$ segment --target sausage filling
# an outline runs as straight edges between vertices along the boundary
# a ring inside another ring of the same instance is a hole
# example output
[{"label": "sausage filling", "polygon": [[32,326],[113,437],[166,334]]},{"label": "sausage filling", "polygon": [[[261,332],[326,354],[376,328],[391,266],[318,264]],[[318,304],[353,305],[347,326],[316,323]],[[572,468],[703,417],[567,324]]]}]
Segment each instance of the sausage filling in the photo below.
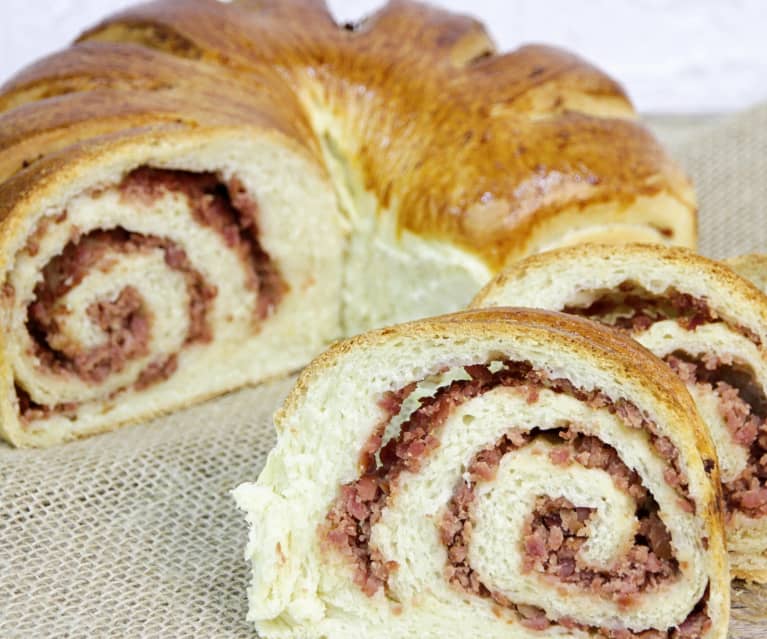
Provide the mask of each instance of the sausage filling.
[{"label": "sausage filling", "polygon": [[228,247],[239,255],[246,273],[248,286],[258,293],[255,320],[262,320],[270,317],[289,288],[282,278],[276,265],[260,243],[259,234],[259,205],[247,192],[242,182],[235,178],[224,181],[212,172],[197,173],[186,171],[140,167],[129,173],[118,187],[125,199],[151,203],[169,193],[180,193],[186,197],[195,220],[202,225],[212,228],[223,237]]},{"label": "sausage filling", "polygon": [[759,346],[760,340],[754,333],[745,327],[727,322],[711,309],[706,300],[670,288],[660,295],[649,292],[638,284],[631,281],[624,281],[613,291],[607,291],[586,306],[569,305],[564,307],[563,312],[588,318],[633,333],[645,331],[658,321],[675,320],[684,328],[691,331],[704,324],[723,322]]},{"label": "sausage filling", "polygon": [[[695,508],[688,494],[686,479],[678,463],[679,453],[669,440],[658,434],[654,423],[643,416],[635,406],[623,400],[613,401],[599,391],[578,389],[565,379],[552,379],[526,362],[505,362],[495,371],[488,365],[465,366],[470,379],[454,381],[431,396],[420,398],[418,407],[403,423],[399,433],[387,442],[382,441],[385,428],[417,385],[411,384],[382,398],[381,404],[386,416],[363,449],[360,479],[340,487],[339,496],[327,515],[323,533],[334,547],[348,556],[355,566],[355,583],[370,597],[387,584],[388,574],[397,567],[369,545],[371,532],[388,500],[395,493],[397,476],[404,471],[417,472],[423,460],[440,445],[439,431],[455,408],[470,399],[499,386],[516,387],[530,403],[536,403],[541,388],[568,394],[596,408],[604,408],[617,415],[629,426],[646,430],[655,449],[670,464],[664,479],[678,492],[680,505],[690,512]],[[577,565],[575,556],[583,541],[579,536],[590,514],[569,504],[543,500],[531,518],[526,536],[530,541],[528,569],[554,575],[563,581],[578,583],[629,604],[634,595],[678,574],[678,567],[671,555],[668,531],[657,515],[657,505],[636,476],[619,459],[615,451],[597,440],[568,430],[560,434],[565,443],[558,447],[556,463],[575,463],[607,469],[618,486],[637,499],[640,528],[637,540],[620,569],[629,572],[629,576],[598,573]],[[447,579],[478,594],[485,594],[476,576],[466,564],[465,522],[469,521],[473,491],[464,484],[454,496],[441,530],[450,558]],[[477,455],[470,470],[478,478],[491,479],[503,453],[527,443],[534,435],[528,432],[512,431],[495,447]],[[562,538],[555,556],[537,556],[539,539],[549,543],[549,528],[560,531],[551,533],[554,546]],[[704,604],[689,616],[707,621]],[[634,634],[613,634],[605,629],[611,639],[633,639]],[[693,638],[696,634],[670,635],[664,631],[656,637]],[[524,611],[520,605],[517,610],[523,618],[528,618]],[[543,624],[536,620],[530,627]]]},{"label": "sausage filling", "polygon": [[758,518],[767,515],[767,398],[759,385],[755,383],[753,371],[734,363],[731,357],[717,356],[710,354],[695,359],[684,353],[676,352],[666,358],[666,362],[685,383],[697,386],[702,392],[714,395],[717,399],[719,411],[734,442],[748,450],[748,461],[745,469],[734,480],[723,483],[726,511],[730,517],[738,510],[750,518]]},{"label": "sausage filling", "polygon": [[[173,241],[114,228],[109,230],[95,230],[83,236],[74,237],[44,268],[42,281],[35,288],[34,299],[27,309],[27,328],[33,343],[33,353],[42,368],[57,374],[72,374],[90,383],[98,384],[124,368],[127,361],[148,354],[152,322],[151,312],[136,288],[127,285],[114,300],[96,300],[86,311],[88,318],[107,336],[101,345],[89,349],[68,340],[59,328],[59,314],[66,310],[57,306],[58,300],[81,282],[91,269],[109,270],[110,255],[145,251],[162,250],[167,267],[182,273],[187,286],[190,324],[185,344],[209,342],[213,335],[207,314],[218,291],[194,267],[183,249]],[[123,199],[151,203],[169,193],[180,193],[187,199],[195,221],[216,231],[242,260],[248,287],[258,293],[254,320],[262,321],[273,313],[288,288],[274,264],[259,242],[258,206],[236,177],[224,182],[214,174],[141,167],[126,175],[117,187]],[[150,362],[132,386],[139,390],[169,378],[177,368],[177,355]],[[55,413],[67,413],[73,411],[73,404],[46,407],[35,403],[23,389],[17,386],[21,416],[24,423]],[[25,249],[30,256],[38,253],[40,242],[51,224],[64,222],[65,212],[54,218],[44,218],[30,236]]]},{"label": "sausage filling", "polygon": [[[636,513],[639,525],[633,546],[610,571],[596,571],[579,560],[578,553],[588,538],[588,525],[594,513],[593,509],[580,507],[563,498],[539,497],[524,530],[523,565],[524,572],[536,572],[569,584],[576,584],[598,596],[613,599],[623,606],[630,606],[641,593],[649,591],[678,576],[679,566],[672,553],[670,533],[658,515],[658,505],[641,482],[639,476],[622,462],[614,449],[593,436],[585,435],[571,427],[557,432],[561,442],[550,453],[552,462],[559,465],[579,464],[587,468],[599,468],[610,474],[617,488],[629,494],[637,504]],[[483,584],[468,562],[468,550],[471,539],[473,508],[477,483],[493,480],[504,454],[527,444],[535,435],[511,430],[496,445],[477,454],[467,468],[468,481],[460,481],[449,503],[440,528],[441,539],[448,551],[447,578],[454,586],[472,594],[490,598],[502,606],[514,609],[520,616],[522,625],[540,631],[558,623],[570,629],[595,630],[568,619],[551,622],[541,608],[527,605],[516,605],[500,593],[491,591]],[[645,631],[637,634],[627,630],[598,629],[598,633],[608,637],[665,639],[669,637],[696,637],[695,632],[681,633],[674,629]],[[690,623],[691,630],[701,627]]]},{"label": "sausage filling", "polygon": [[121,370],[129,360],[146,355],[149,345],[152,317],[139,292],[133,287],[127,285],[114,300],[100,300],[91,304],[87,310],[88,319],[101,328],[106,337],[103,343],[91,349],[83,349],[81,345],[70,343],[58,330],[58,315],[67,309],[57,310],[57,301],[69,291],[78,285],[93,267],[103,262],[105,256],[161,250],[169,267],[183,273],[190,300],[190,327],[186,339],[187,343],[210,341],[212,333],[207,320],[207,311],[216,293],[215,287],[207,284],[201,274],[193,268],[184,251],[172,242],[129,232],[122,229],[107,231],[95,231],[67,245],[61,254],[52,259],[45,267],[42,281],[35,287],[35,299],[28,308],[27,328],[33,341],[35,353],[42,367],[53,372],[73,374],[88,382],[100,383],[110,375]]}]

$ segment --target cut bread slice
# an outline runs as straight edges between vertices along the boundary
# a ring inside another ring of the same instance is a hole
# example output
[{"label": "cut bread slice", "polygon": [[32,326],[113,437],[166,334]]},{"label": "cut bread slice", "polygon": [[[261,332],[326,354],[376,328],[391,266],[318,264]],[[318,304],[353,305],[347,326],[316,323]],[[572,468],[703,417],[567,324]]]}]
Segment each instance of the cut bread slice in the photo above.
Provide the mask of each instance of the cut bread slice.
[{"label": "cut bread slice", "polygon": [[473,636],[522,639],[583,637],[696,639],[725,638],[729,607],[729,577],[718,494],[719,480],[713,445],[681,381],[638,343],[596,324],[561,314],[525,310],[491,309],[438,317],[368,333],[337,344],[307,367],[276,417],[279,440],[257,482],[237,487],[235,497],[251,525],[246,557],[253,563],[249,618],[264,639],[419,638],[449,639]]},{"label": "cut bread slice", "polygon": [[[0,428],[4,437],[16,445],[47,445],[98,432],[299,368],[338,335],[344,229],[330,184],[303,149],[278,133],[253,127],[243,136],[244,127],[178,126],[91,140],[79,150],[41,160],[34,181],[13,178],[0,186],[0,200],[8,188],[24,194],[3,219],[0,268],[9,274],[2,292],[3,338],[0,342]],[[301,209],[312,214],[294,216]]]},{"label": "cut bread slice", "polygon": [[645,245],[631,245],[619,248],[593,245],[549,252],[518,262],[492,281],[473,301],[475,308],[513,304],[569,312],[608,324],[630,335],[667,362],[685,382],[714,438],[720,462],[732,568],[736,576],[761,581],[767,580],[767,356],[767,298],[754,285],[723,264],[684,250]]}]

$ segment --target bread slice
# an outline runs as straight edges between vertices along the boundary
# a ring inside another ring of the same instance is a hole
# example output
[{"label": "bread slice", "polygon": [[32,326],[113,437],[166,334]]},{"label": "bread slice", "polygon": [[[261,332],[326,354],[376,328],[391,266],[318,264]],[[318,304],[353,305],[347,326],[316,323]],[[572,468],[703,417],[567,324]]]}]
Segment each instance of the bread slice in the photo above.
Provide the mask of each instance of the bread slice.
[{"label": "bread slice", "polygon": [[767,355],[767,296],[727,266],[685,250],[633,244],[619,249],[596,245],[549,252],[516,263],[490,283],[473,302],[474,307],[497,306],[513,304],[574,313],[617,327],[666,360],[686,383],[715,441],[721,466],[730,554],[734,575],[759,581],[767,581],[767,465]]},{"label": "bread slice", "polygon": [[[331,187],[304,152],[280,135],[254,127],[244,136],[242,127],[177,127],[113,137],[88,144],[76,155],[70,150],[64,163],[50,157],[44,179],[7,181],[0,189],[0,196],[11,187],[23,194],[3,222],[0,263],[9,273],[3,293],[3,335],[0,341],[0,429],[5,438],[17,445],[47,445],[113,428],[122,423],[178,407],[247,384],[297,369],[338,335],[343,229]],[[296,222],[289,212],[312,207],[313,218]]]},{"label": "bread slice", "polygon": [[555,313],[528,310],[492,309],[460,313],[374,331],[337,344],[307,367],[275,418],[279,438],[257,482],[238,486],[234,497],[251,525],[246,557],[253,564],[249,618],[264,639],[418,638],[503,637],[725,638],[729,607],[729,579],[720,507],[718,471],[712,442],[681,382],[656,357],[631,340],[591,322]]}]

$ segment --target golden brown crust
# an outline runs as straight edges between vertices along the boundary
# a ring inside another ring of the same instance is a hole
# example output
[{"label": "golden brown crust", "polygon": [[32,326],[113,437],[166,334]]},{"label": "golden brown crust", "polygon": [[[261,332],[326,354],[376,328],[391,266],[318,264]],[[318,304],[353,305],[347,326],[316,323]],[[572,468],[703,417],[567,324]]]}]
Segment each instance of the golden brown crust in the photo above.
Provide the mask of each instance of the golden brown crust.
[{"label": "golden brown crust", "polygon": [[320,102],[336,124],[332,133],[355,175],[377,198],[382,208],[394,207],[400,229],[452,243],[474,253],[494,269],[534,249],[558,217],[587,221],[599,205],[610,205],[598,220],[633,221],[631,207],[640,199],[666,195],[674,205],[657,231],[676,234],[671,240],[693,243],[694,198],[688,181],[647,131],[631,120],[634,111],[619,85],[572,54],[535,45],[499,56],[483,27],[474,20],[404,0],[393,1],[355,29],[339,28],[321,0],[249,0],[228,4],[207,0],[161,0],[122,12],[82,36],[81,43],[22,72],[0,91],[0,145],[5,149],[0,179],[7,177],[50,151],[65,151],[70,144],[123,129],[177,122],[199,126],[218,125],[238,120],[277,130],[317,153],[312,110]]},{"label": "golden brown crust", "polygon": [[59,151],[84,150],[94,139],[94,149],[99,148],[101,137],[109,134],[130,135],[130,130],[184,123],[192,127],[251,126],[281,133],[310,150],[319,159],[319,151],[305,115],[294,93],[276,78],[276,72],[266,70],[259,77],[240,77],[224,69],[194,63],[159,52],[125,44],[83,43],[56,55],[24,72],[9,84],[0,98],[0,108],[13,106],[0,115],[0,181],[28,167],[35,173],[38,160]]}]

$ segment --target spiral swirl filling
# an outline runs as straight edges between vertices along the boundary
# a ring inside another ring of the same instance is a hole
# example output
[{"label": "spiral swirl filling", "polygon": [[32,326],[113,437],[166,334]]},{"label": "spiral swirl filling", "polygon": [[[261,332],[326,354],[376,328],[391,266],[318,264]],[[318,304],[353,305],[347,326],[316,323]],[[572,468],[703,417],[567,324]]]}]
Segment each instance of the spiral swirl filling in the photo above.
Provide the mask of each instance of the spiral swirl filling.
[{"label": "spiral swirl filling", "polygon": [[[492,600],[496,606],[515,612],[522,625],[536,631],[559,625],[614,639],[693,639],[702,635],[712,624],[707,614],[708,589],[681,625],[667,629],[639,631],[588,626],[566,616],[551,620],[541,607],[515,603],[499,591],[485,585],[471,563],[469,551],[476,523],[477,493],[494,480],[500,464],[510,454],[544,441],[544,451],[554,465],[598,469],[608,474],[616,490],[634,505],[638,523],[632,543],[609,569],[598,569],[582,558],[595,510],[562,497],[538,495],[521,536],[523,572],[536,574],[548,584],[571,584],[629,610],[643,594],[660,588],[680,577],[679,565],[673,555],[670,532],[660,517],[658,504],[639,476],[620,459],[617,450],[581,430],[575,422],[553,430],[510,428],[503,437],[474,456],[456,486],[437,528],[447,555],[444,577],[456,590]],[[527,404],[535,404],[544,389],[569,396],[595,409],[605,409],[631,428],[644,430],[653,449],[668,464],[663,479],[676,492],[681,510],[694,513],[695,505],[690,496],[686,476],[680,466],[678,450],[636,406],[625,399],[613,400],[600,391],[577,388],[567,379],[553,378],[524,361],[464,366],[467,379],[457,379],[416,400],[417,407],[403,420],[399,432],[386,440],[386,431],[418,386],[416,382],[384,396],[379,403],[386,416],[362,449],[360,478],[342,486],[322,528],[328,541],[355,565],[355,584],[370,597],[387,586],[390,575],[398,570],[397,562],[388,561],[371,543],[372,531],[396,491],[398,476],[404,472],[418,473],[426,459],[440,447],[440,431],[450,416],[461,404],[499,387],[510,387],[522,394]]]},{"label": "spiral swirl filling", "polygon": [[734,443],[747,451],[747,458],[744,468],[734,477],[722,482],[726,515],[731,518],[735,512],[741,512],[752,519],[767,516],[767,399],[761,386],[756,383],[754,374],[747,365],[734,361],[732,357],[724,357],[711,354],[695,357],[678,350],[664,359],[685,383],[714,396],[718,410]]},{"label": "spiral swirl filling", "polygon": [[[182,346],[210,343],[215,335],[209,312],[219,292],[217,284],[207,280],[181,245],[170,238],[132,231],[122,227],[98,228],[82,234],[74,225],[72,236],[62,250],[46,263],[27,309],[26,329],[31,340],[31,355],[42,372],[71,378],[75,377],[89,384],[98,385],[125,368],[128,363],[151,355],[151,337],[155,317],[151,306],[136,286],[127,284],[115,295],[94,300],[85,309],[87,320],[102,333],[98,344],[84,345],[65,328],[72,314],[65,298],[93,272],[107,274],[126,257],[161,255],[167,269],[176,273],[186,290],[188,320]],[[257,204],[237,178],[223,180],[215,173],[152,168],[144,166],[129,172],[117,186],[94,190],[88,195],[97,201],[107,190],[116,191],[122,204],[136,207],[135,215],[140,216],[142,207],[151,206],[169,194],[185,198],[194,223],[213,231],[236,256],[242,266],[246,288],[254,292],[256,301],[253,314],[253,331],[271,315],[288,289],[277,267],[260,243]],[[56,413],[68,414],[76,410],[79,403],[70,401],[52,405],[37,404],[18,379],[16,385],[22,421],[26,423]],[[170,377],[178,367],[178,353],[173,353],[152,360],[140,371],[129,387],[140,391]],[[33,258],[53,226],[67,222],[67,210],[58,215],[43,218],[29,238],[23,252]],[[7,284],[4,290],[12,296],[13,288]]]},{"label": "spiral swirl filling", "polygon": [[669,288],[661,294],[654,294],[635,282],[628,280],[618,285],[614,291],[605,292],[598,296],[587,305],[568,305],[563,308],[563,312],[588,318],[630,333],[645,331],[657,322],[673,320],[687,330],[694,330],[701,325],[721,322],[759,346],[761,342],[758,336],[746,327],[726,320],[710,307],[706,299],[698,297]]},{"label": "spiral swirl filling", "polygon": [[[731,354],[704,353],[695,357],[680,349],[664,358],[674,372],[686,383],[702,393],[713,396],[730,437],[732,444],[745,450],[745,458],[741,468],[734,477],[724,477],[723,488],[726,512],[730,518],[736,511],[755,519],[767,516],[767,399],[752,370],[747,363],[735,361]],[[566,306],[564,312],[588,317],[632,334],[641,333],[659,322],[672,320],[688,331],[695,331],[699,326],[722,323],[760,348],[760,339],[749,329],[721,318],[706,300],[669,288],[663,295],[653,295],[635,282],[625,281],[614,291],[600,295],[587,306]]]}]

